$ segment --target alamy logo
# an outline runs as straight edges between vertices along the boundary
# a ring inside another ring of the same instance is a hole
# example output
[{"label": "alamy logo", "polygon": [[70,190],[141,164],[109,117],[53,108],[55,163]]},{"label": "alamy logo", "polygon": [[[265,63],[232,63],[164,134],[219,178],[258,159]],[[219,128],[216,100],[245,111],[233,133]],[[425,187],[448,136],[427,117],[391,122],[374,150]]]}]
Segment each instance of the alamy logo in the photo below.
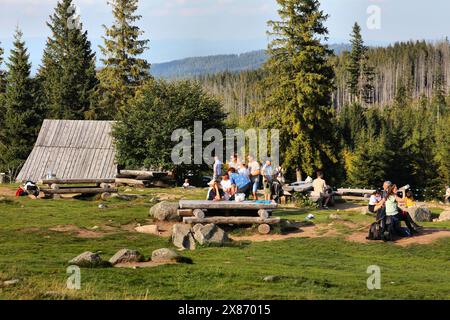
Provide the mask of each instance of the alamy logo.
[{"label": "alamy logo", "polygon": [[[224,137],[223,133],[217,129],[209,129],[203,133],[203,126],[201,121],[194,122],[194,130],[193,135],[188,129],[178,129],[174,131],[171,138],[172,142],[180,142],[172,149],[171,158],[175,165],[192,165],[190,164],[201,165],[205,163],[211,166],[214,162],[215,155],[221,159],[228,159],[233,155],[237,153],[242,160],[246,154],[253,155],[257,161],[263,162],[270,158],[274,166],[278,166],[280,162],[279,152],[280,138],[279,130],[258,129],[250,129],[244,132],[242,129],[227,129]],[[204,142],[210,143],[204,148]],[[268,150],[270,146],[270,155]],[[224,149],[226,154],[224,156]]]},{"label": "alamy logo", "polygon": [[71,30],[76,29],[81,30],[80,14],[80,10],[79,7],[75,6],[73,3],[72,5],[68,7],[67,12],[69,15],[67,22],[68,29]]},{"label": "alamy logo", "polygon": [[81,288],[81,269],[77,266],[69,266],[66,271],[69,276],[66,283],[67,285],[67,289],[72,290],[80,290]]},{"label": "alamy logo", "polygon": [[371,274],[367,280],[367,288],[370,290],[381,290],[381,268],[378,266],[374,265],[367,267],[367,274]]},{"label": "alamy logo", "polygon": [[369,16],[367,20],[367,28],[370,30],[380,30],[381,28],[381,15],[382,11],[380,6],[376,5],[370,5],[367,9],[367,13]]}]

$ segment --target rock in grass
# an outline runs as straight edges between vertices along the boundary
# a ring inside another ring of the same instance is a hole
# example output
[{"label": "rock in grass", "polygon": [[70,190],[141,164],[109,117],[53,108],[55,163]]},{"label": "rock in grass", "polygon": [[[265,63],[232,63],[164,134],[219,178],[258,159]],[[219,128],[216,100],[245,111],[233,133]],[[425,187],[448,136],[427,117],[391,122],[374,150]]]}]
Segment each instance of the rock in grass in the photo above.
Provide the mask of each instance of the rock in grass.
[{"label": "rock in grass", "polygon": [[263,281],[268,282],[275,282],[281,280],[281,277],[280,276],[272,275],[270,276],[268,276],[263,279]]},{"label": "rock in grass", "polygon": [[122,263],[139,262],[143,262],[145,259],[143,255],[137,251],[133,250],[126,249],[122,249],[117,252],[109,261],[112,265],[114,265]]},{"label": "rock in grass", "polygon": [[4,281],[3,284],[5,286],[13,286],[19,283],[21,281],[18,279],[14,279],[12,280]]},{"label": "rock in grass", "polygon": [[416,222],[431,222],[432,220],[432,214],[430,210],[426,207],[413,207],[407,209],[412,219]]},{"label": "rock in grass", "polygon": [[151,258],[153,262],[161,263],[166,262],[177,262],[180,260],[181,256],[173,250],[165,248],[164,248],[153,251]]},{"label": "rock in grass", "polygon": [[135,231],[139,233],[150,234],[155,235],[159,235],[159,230],[157,225],[148,225],[144,226],[140,226],[135,228]]},{"label": "rock in grass", "polygon": [[173,226],[172,235],[172,241],[173,243],[177,248],[191,250],[195,250],[196,246],[196,245],[190,226],[185,224],[176,224]]},{"label": "rock in grass", "polygon": [[165,201],[164,201],[157,204],[150,209],[149,215],[155,219],[159,221],[172,221],[177,222],[181,221],[181,217],[179,216],[178,215],[177,211],[179,207],[179,204]]},{"label": "rock in grass", "polygon": [[229,242],[229,238],[227,233],[220,228],[213,224],[209,224],[204,226],[198,223],[193,229],[194,237],[197,242],[201,245],[214,244],[222,245],[225,243]]},{"label": "rock in grass", "polygon": [[444,211],[444,212],[440,214],[439,219],[438,221],[441,222],[450,221],[450,211]]},{"label": "rock in grass", "polygon": [[70,264],[68,265],[73,265],[78,266],[82,268],[95,268],[106,267],[110,267],[111,265],[109,262],[105,261],[101,258],[99,254],[90,252],[84,252],[78,256],[68,262]]}]

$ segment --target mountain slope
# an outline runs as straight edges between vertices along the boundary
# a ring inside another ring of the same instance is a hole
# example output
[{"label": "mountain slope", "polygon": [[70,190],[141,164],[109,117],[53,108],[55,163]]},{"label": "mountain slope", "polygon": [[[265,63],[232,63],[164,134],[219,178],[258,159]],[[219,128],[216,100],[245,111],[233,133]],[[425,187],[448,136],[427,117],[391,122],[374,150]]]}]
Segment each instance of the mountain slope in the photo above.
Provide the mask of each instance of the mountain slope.
[{"label": "mountain slope", "polygon": [[[237,72],[247,70],[254,70],[258,69],[264,64],[267,59],[267,55],[264,49],[241,54],[219,55],[200,57],[195,57],[158,64],[152,64],[151,74],[158,78],[189,78],[202,75],[213,74],[224,71]],[[334,50],[336,54],[340,54],[343,50],[347,50],[350,46],[343,44],[334,44],[329,47]]]}]

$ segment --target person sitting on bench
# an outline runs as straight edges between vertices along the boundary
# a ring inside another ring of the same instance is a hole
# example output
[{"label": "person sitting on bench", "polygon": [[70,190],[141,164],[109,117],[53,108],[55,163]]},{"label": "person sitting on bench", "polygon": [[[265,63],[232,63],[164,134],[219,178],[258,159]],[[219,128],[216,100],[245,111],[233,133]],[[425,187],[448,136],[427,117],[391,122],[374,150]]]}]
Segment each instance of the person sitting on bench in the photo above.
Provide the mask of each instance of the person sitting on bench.
[{"label": "person sitting on bench", "polygon": [[387,197],[381,201],[384,202],[386,210],[386,217],[394,217],[398,221],[404,221],[407,227],[411,234],[419,233],[415,228],[422,228],[414,222],[409,213],[400,209],[398,204],[405,201],[397,195],[398,191],[398,187],[394,184],[389,187],[387,193]]},{"label": "person sitting on bench", "polygon": [[232,196],[236,195],[237,194],[245,194],[246,198],[247,200],[249,196],[251,191],[252,184],[250,179],[246,176],[237,174],[235,169],[231,167],[228,171],[228,175],[229,175],[232,186]]},{"label": "person sitting on bench", "polygon": [[372,213],[376,213],[375,207],[376,208],[378,204],[382,199],[380,190],[376,190],[371,196],[369,202],[368,210]]},{"label": "person sitting on bench", "polygon": [[208,201],[221,201],[223,198],[224,197],[224,193],[218,182],[216,180],[212,180],[209,184],[210,187],[208,191],[207,198]]}]

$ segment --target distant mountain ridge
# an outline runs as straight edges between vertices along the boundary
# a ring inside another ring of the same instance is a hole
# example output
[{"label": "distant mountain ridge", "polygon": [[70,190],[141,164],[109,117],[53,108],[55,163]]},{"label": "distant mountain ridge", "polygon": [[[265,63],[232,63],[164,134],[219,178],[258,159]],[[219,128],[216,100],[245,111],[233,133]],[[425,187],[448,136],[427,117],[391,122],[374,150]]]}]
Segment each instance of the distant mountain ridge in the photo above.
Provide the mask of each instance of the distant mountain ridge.
[{"label": "distant mountain ridge", "polygon": [[[152,65],[151,74],[158,78],[190,78],[202,75],[213,74],[226,71],[233,72],[237,72],[247,70],[254,70],[258,69],[266,62],[268,57],[265,50],[258,50],[240,54],[216,55],[201,57],[194,57],[162,63]],[[340,54],[343,50],[347,50],[351,47],[346,44],[334,44],[329,46],[336,54]]]}]

